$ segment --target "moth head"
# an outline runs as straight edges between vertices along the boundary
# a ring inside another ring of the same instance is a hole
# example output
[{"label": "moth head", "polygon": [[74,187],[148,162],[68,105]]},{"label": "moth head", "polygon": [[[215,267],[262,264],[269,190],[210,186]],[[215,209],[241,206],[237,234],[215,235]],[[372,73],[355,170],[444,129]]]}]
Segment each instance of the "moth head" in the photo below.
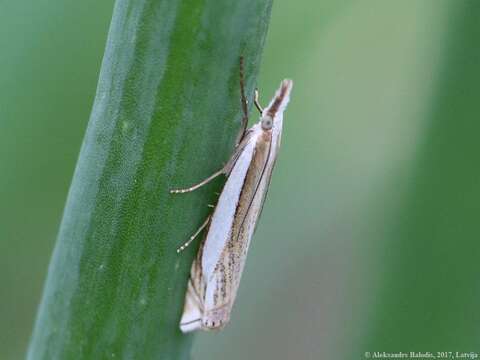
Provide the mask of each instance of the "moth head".
[{"label": "moth head", "polygon": [[273,123],[273,119],[269,114],[262,116],[261,121],[261,126],[263,130],[268,130],[272,129]]}]

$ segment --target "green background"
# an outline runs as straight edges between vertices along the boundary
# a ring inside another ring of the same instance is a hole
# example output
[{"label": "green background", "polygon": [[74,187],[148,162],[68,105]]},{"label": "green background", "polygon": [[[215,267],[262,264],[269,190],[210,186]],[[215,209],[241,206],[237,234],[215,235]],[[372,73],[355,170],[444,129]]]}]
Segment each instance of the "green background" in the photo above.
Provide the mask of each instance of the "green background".
[{"label": "green background", "polygon": [[[480,282],[479,257],[480,169],[478,165],[480,122],[480,46],[480,2],[465,0],[348,1],[276,0],[259,79],[262,103],[266,103],[283,77],[295,79],[293,98],[285,116],[282,149],[262,217],[253,241],[231,324],[219,334],[203,333],[196,335],[193,359],[362,359],[366,351],[480,351]],[[0,359],[23,359],[72,175],[93,100],[114,0],[47,0],[26,1],[2,0],[0,8]]]}]

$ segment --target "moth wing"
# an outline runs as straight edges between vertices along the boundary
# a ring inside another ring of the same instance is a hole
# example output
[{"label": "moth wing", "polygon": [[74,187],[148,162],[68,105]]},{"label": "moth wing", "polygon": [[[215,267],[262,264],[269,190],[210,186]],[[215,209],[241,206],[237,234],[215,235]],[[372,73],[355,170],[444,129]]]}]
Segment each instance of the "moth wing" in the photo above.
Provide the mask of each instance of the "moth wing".
[{"label": "moth wing", "polygon": [[256,198],[253,202],[251,209],[247,215],[241,232],[235,241],[229,241],[216,265],[215,269],[212,274],[208,279],[205,290],[204,309],[202,324],[203,328],[212,329],[219,329],[225,326],[229,321],[231,312],[236,296],[245,264],[248,250],[258,216],[255,210],[260,208],[263,201],[262,196],[266,191],[260,189]]},{"label": "moth wing", "polygon": [[180,323],[180,327],[181,331],[185,333],[197,330],[202,328],[203,308],[201,304],[201,300],[197,297],[193,288],[189,281],[185,300],[183,312]]},{"label": "moth wing", "polygon": [[201,266],[201,262],[204,244],[202,241],[196,257],[192,264],[188,283],[183,312],[180,322],[180,330],[185,333],[202,328],[202,320],[204,312],[205,283]]},{"label": "moth wing", "polygon": [[[232,209],[229,205],[237,203],[241,190],[241,183],[246,175],[254,150],[255,142],[252,138],[252,132],[248,131],[230,159],[225,168],[227,174],[230,174],[225,185],[215,210],[217,216],[213,215],[206,237],[202,243],[196,258],[192,264],[190,278],[188,284],[183,313],[180,323],[180,327],[183,332],[190,332],[204,327],[201,321],[204,315],[204,307],[205,293],[207,288],[208,278],[212,271],[208,271],[208,262],[211,261],[213,266],[218,262],[224,246],[222,243],[218,243],[219,239],[225,243],[228,237],[217,236],[220,231],[229,225],[220,219]],[[213,240],[209,233],[215,223],[214,229],[217,229]],[[205,252],[206,256],[202,256]]]},{"label": "moth wing", "polygon": [[204,249],[204,255],[202,258],[202,265],[203,275],[208,282],[223,252],[230,237],[230,233],[245,178],[254,154],[257,136],[252,135],[247,138],[243,148],[236,161],[231,168],[229,176],[220,195],[219,199],[214,211],[205,242]]},{"label": "moth wing", "polygon": [[[265,199],[278,149],[276,142],[271,139],[265,140],[258,138],[256,145],[256,150],[251,161],[252,166],[246,175],[242,189],[241,202],[236,208],[235,218],[231,226],[228,240],[216,262],[212,273],[207,277],[204,306],[203,326],[210,329],[223,327],[229,320],[230,315],[237,292],[245,264],[247,252]],[[206,257],[205,252],[204,261]]]}]

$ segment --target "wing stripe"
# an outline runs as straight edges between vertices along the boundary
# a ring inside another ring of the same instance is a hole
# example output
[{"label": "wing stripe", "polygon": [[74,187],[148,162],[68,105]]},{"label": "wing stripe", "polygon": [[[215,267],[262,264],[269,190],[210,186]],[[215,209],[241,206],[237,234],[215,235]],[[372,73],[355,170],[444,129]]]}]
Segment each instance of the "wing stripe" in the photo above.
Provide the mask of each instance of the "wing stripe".
[{"label": "wing stripe", "polygon": [[[245,213],[245,215],[243,218],[240,226],[239,229],[242,229],[244,225],[246,219],[251,209],[251,207],[258,191],[259,187],[264,175],[266,169],[269,162],[272,148],[272,141],[270,141],[269,146],[268,154],[259,179],[256,185],[254,193],[250,200],[249,204]],[[239,231],[236,239],[237,241],[241,233],[241,231]],[[243,192],[243,188],[241,193],[240,198]]]}]

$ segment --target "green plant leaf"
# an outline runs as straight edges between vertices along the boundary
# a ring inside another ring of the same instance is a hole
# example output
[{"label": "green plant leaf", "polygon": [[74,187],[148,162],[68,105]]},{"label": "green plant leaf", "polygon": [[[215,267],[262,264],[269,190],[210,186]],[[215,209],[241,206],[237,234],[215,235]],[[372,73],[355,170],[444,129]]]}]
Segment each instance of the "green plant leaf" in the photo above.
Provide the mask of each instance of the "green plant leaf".
[{"label": "green plant leaf", "polygon": [[242,54],[246,60],[246,90],[251,99],[270,13],[271,0],[224,1],[118,0],[115,7],[94,105],[71,187],[28,354],[28,359],[188,359],[192,337],[182,335],[178,328],[190,266],[198,244],[178,256],[176,250],[196,229],[208,214],[207,204],[215,200],[214,192],[222,184],[220,180],[194,193],[176,196],[169,194],[169,189],[189,185],[203,179],[222,166],[231,153],[242,115],[239,92],[239,59]]}]

